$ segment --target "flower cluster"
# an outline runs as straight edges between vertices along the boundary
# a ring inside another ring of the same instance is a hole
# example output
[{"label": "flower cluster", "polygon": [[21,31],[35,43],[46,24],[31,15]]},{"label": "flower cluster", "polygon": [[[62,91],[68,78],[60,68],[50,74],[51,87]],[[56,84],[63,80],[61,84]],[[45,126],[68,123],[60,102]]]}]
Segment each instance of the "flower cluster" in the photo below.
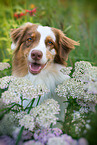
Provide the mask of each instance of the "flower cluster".
[{"label": "flower cluster", "polygon": [[29,130],[33,131],[33,130],[35,126],[33,115],[32,117],[30,114],[26,114],[26,116],[25,114],[23,118],[19,120],[19,123],[20,125],[25,127],[25,129],[29,129]]},{"label": "flower cluster", "polygon": [[79,61],[81,62],[76,62],[75,65],[75,70],[72,76],[73,76],[73,78],[77,79],[75,80],[81,81],[86,83],[87,82],[93,81],[97,81],[97,67],[92,66],[89,62],[83,61]]},{"label": "flower cluster", "polygon": [[46,144],[50,138],[55,137],[57,137],[61,135],[62,134],[63,134],[62,130],[58,128],[42,128],[44,129],[39,129],[35,131],[34,136],[34,140],[37,141],[42,142],[40,143]]},{"label": "flower cluster", "polygon": [[18,19],[18,18],[22,18],[21,17],[26,15],[28,12],[30,16],[34,16],[34,15],[36,12],[36,8],[32,9],[34,10],[25,10],[24,12],[18,13],[16,13],[15,12],[14,17]]},{"label": "flower cluster", "polygon": [[46,127],[50,127],[51,124],[54,125],[57,123],[55,122],[59,119],[55,116],[55,114],[59,114],[59,110],[60,111],[58,102],[53,99],[49,99],[45,101],[43,101],[45,102],[40,105],[34,108],[30,111],[30,113],[35,119],[36,117],[36,122],[41,126]]},{"label": "flower cluster", "polygon": [[[72,138],[72,137],[66,134],[63,134],[61,129],[57,128],[42,128],[44,129],[39,129],[34,132],[33,139],[35,139],[31,141],[31,140],[27,142],[26,142],[22,145],[33,145],[31,144],[35,145],[39,145],[37,144],[42,145],[62,145],[60,144],[65,145],[80,145],[80,142],[73,139]],[[86,145],[88,144],[83,144]]]},{"label": "flower cluster", "polygon": [[62,83],[64,84],[58,85],[58,86],[55,91],[56,91],[59,97],[63,96],[65,101],[66,98],[69,98],[71,95],[73,98],[77,98],[81,99],[83,97],[84,93],[83,86],[84,84],[81,82],[77,82],[74,78],[70,78],[70,79],[64,82]]},{"label": "flower cluster", "polygon": [[90,63],[89,62],[85,62],[81,61],[82,62],[76,62],[75,65],[75,72],[73,74],[73,78],[70,79],[66,81],[62,84],[57,87],[56,90],[56,91],[60,98],[62,95],[65,98],[69,98],[71,95],[73,99],[75,98],[79,100],[83,100],[85,102],[96,102],[97,100],[97,80],[96,82],[97,78],[97,67],[92,67]]},{"label": "flower cluster", "polygon": [[8,63],[4,63],[0,62],[0,71],[4,71],[2,70],[10,68],[10,64]]},{"label": "flower cluster", "polygon": [[68,134],[63,134],[62,130],[58,128],[47,128],[45,129],[40,129],[35,131],[34,136],[34,140],[37,141],[41,142],[43,145],[47,144],[48,145],[62,145],[60,144],[65,145],[77,145],[77,141],[73,139],[71,138],[73,137],[66,135]]},{"label": "flower cluster", "polygon": [[27,114],[22,117],[18,117],[21,116],[21,113],[18,114],[20,115],[16,114],[19,116],[16,116],[20,119],[19,122],[20,125],[26,127],[24,128],[31,130],[32,132],[34,128],[36,124],[37,124],[42,127],[50,127],[51,123],[53,125],[55,125],[58,118],[54,115],[57,114],[58,114],[60,110],[57,101],[56,101],[52,99],[49,99],[47,100],[43,103],[42,103],[34,108],[31,109],[30,114]]},{"label": "flower cluster", "polygon": [[25,99],[28,100],[32,100],[33,98],[37,98],[38,96],[42,96],[46,93],[48,93],[48,91],[46,87],[44,86],[38,86],[38,88],[34,88],[33,84],[28,80],[23,78],[17,78],[13,76],[7,76],[0,79],[0,88],[3,89],[7,88],[8,86],[8,90],[1,94],[3,95],[1,97],[4,103],[5,102],[6,104],[15,103],[13,102],[18,103],[22,102],[21,101],[21,97],[23,101]]}]

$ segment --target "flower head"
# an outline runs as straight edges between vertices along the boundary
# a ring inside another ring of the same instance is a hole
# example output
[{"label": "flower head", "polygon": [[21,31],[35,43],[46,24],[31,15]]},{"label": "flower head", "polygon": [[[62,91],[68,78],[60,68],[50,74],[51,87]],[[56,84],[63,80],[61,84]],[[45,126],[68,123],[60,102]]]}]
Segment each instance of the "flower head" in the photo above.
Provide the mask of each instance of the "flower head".
[{"label": "flower head", "polygon": [[73,74],[73,77],[78,80],[84,82],[97,81],[97,67],[92,66],[89,62],[85,61],[79,61],[81,62],[76,62],[75,65],[75,70]]},{"label": "flower head", "polygon": [[58,119],[55,115],[55,114],[59,114],[60,109],[59,108],[58,102],[52,99],[49,99],[47,100],[43,103],[36,107],[32,109],[31,108],[30,114],[35,118],[37,123],[41,126],[46,127],[50,127],[51,124],[54,124],[52,125],[56,124],[57,119]]},{"label": "flower head", "polygon": [[[14,17],[17,19],[23,17],[21,16],[25,16],[28,12],[30,16],[34,16],[34,15],[36,12],[36,8],[35,8],[31,10],[25,10],[22,12],[18,12],[14,13]],[[34,6],[34,5],[33,4],[33,6]]]},{"label": "flower head", "polygon": [[25,114],[23,118],[19,120],[19,123],[20,125],[26,127],[24,128],[31,130],[32,132],[35,126],[34,119],[30,114],[27,114],[26,116]]},{"label": "flower head", "polygon": [[4,63],[0,62],[0,71],[4,71],[2,70],[7,69],[11,67],[9,63]]}]

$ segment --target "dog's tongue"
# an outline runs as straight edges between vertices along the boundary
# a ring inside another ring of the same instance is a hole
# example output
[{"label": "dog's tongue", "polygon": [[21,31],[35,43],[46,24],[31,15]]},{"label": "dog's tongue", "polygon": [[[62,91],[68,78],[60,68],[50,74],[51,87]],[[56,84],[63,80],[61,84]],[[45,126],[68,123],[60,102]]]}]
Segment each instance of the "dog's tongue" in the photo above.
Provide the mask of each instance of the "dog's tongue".
[{"label": "dog's tongue", "polygon": [[33,62],[31,65],[30,63],[30,68],[31,72],[36,74],[40,72],[41,68],[41,65],[39,64],[34,63],[36,64],[34,64]]}]

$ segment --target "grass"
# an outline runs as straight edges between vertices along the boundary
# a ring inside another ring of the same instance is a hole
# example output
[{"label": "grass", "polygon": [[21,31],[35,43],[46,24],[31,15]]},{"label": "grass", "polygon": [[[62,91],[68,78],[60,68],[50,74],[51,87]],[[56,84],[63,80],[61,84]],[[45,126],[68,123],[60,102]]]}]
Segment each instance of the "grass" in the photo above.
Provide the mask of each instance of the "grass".
[{"label": "grass", "polygon": [[[12,57],[11,43],[10,34],[10,30],[19,26],[28,21],[31,22],[35,23],[39,23],[43,25],[46,25],[60,29],[65,32],[67,36],[75,40],[80,42],[80,46],[75,48],[75,50],[71,52],[68,61],[68,65],[73,65],[76,61],[85,60],[90,62],[94,65],[97,65],[97,57],[96,59],[97,53],[97,36],[96,38],[97,30],[96,7],[96,3],[95,0],[91,1],[85,0],[80,1],[74,0],[71,1],[67,0],[51,0],[47,1],[43,0],[32,0],[27,1],[25,0],[13,0],[15,1],[9,0],[4,0],[0,2],[0,53],[0,61],[3,62],[9,62],[11,65]],[[34,4],[37,9],[35,16],[26,15],[21,18],[18,19],[14,18],[14,13],[17,12],[24,12],[25,8],[30,10],[31,4]]]}]

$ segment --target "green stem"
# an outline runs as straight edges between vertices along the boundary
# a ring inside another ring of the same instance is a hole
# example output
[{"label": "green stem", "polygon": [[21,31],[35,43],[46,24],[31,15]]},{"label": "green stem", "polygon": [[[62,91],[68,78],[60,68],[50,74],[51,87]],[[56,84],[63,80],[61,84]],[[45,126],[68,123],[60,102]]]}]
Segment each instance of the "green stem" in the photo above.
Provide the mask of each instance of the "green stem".
[{"label": "green stem", "polygon": [[2,119],[2,117],[12,109],[15,105],[15,104],[9,108],[8,107],[8,111],[7,109],[1,116],[0,114],[0,119]]},{"label": "green stem", "polygon": [[24,128],[24,126],[22,126],[19,133],[17,138],[16,143],[15,145],[18,145],[20,140],[21,139]]},{"label": "green stem", "polygon": [[32,101],[27,113],[28,114],[29,114],[31,109],[32,109],[32,106],[35,100],[35,97]]},{"label": "green stem", "polygon": [[25,109],[24,108],[24,112],[27,108],[28,110],[28,106],[31,104],[32,100],[27,104],[27,105]]},{"label": "green stem", "polygon": [[39,96],[37,103],[36,107],[37,106],[38,106],[41,96]]}]

